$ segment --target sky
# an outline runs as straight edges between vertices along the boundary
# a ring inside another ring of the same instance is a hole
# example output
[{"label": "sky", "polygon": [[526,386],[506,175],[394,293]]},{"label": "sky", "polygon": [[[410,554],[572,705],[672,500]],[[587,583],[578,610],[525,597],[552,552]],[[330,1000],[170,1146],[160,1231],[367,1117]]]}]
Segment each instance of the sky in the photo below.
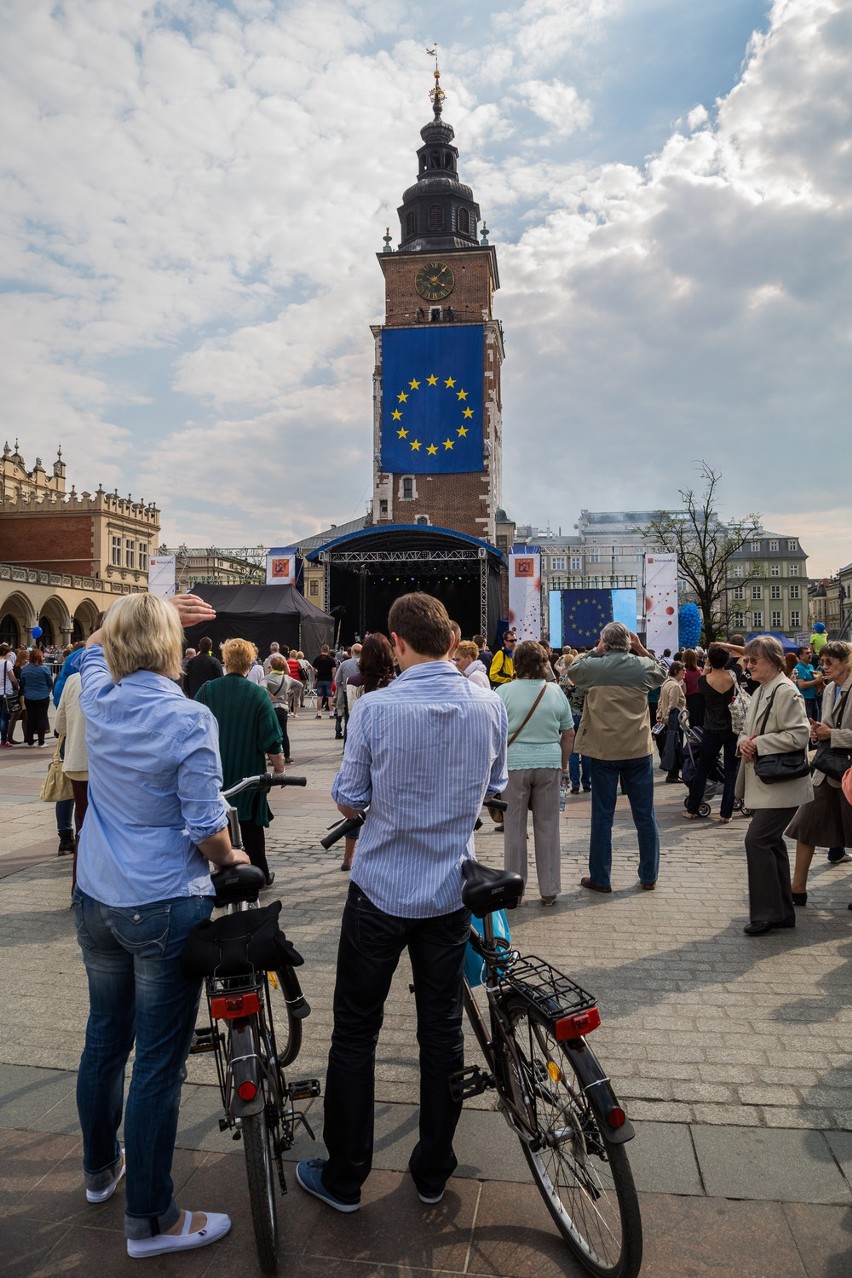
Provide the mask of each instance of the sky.
[{"label": "sky", "polygon": [[383,318],[382,275],[375,258],[388,224],[397,245],[400,195],[415,178],[419,130],[431,116],[429,47],[438,41],[446,119],[455,129],[461,179],[473,187],[498,255],[501,284],[494,309],[505,327],[503,505],[514,520],[571,531],[580,511],[678,507],[680,489],[699,486],[702,460],[721,472],[720,515],[760,515],[766,529],[800,537],[815,577],[852,561],[850,466],[852,459],[852,126],[852,0],[522,0],[421,5],[401,0],[0,0],[4,34],[0,58],[3,190],[0,212],[0,401],[10,444],[17,437],[28,465],[61,447],[77,490],[117,487],[162,508],[162,539],[172,545],[282,545],[363,514],[371,493],[373,347],[369,326]]}]

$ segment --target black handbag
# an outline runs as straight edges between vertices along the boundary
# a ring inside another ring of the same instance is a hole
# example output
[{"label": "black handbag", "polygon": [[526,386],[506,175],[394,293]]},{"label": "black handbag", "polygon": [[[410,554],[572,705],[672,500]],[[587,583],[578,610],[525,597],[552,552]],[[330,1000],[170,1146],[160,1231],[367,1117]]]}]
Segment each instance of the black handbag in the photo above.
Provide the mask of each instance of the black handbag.
[{"label": "black handbag", "polygon": [[[852,765],[852,749],[832,747],[827,740],[819,742],[817,749],[811,764],[813,770],[818,771],[834,780],[840,781],[845,773]],[[842,723],[846,702],[849,696],[848,690],[840,700],[833,715],[833,723],[836,728]]]},{"label": "black handbag", "polygon": [[182,957],[182,966],[186,975],[194,977],[205,976],[230,977],[250,974],[254,971],[276,971],[285,966],[301,966],[303,959],[279,928],[280,900],[267,906],[205,920],[196,925],[188,935]]},{"label": "black handbag", "polygon": [[852,749],[832,748],[827,741],[821,741],[818,746],[811,765],[813,770],[817,771],[834,780],[840,781],[848,769],[852,768]]},{"label": "black handbag", "polygon": [[[811,770],[807,751],[804,747],[787,752],[756,755],[754,761],[754,773],[763,784],[771,785],[803,778],[809,776]],[[765,730],[775,695],[774,691],[768,703],[760,730],[755,736],[761,736]]]}]

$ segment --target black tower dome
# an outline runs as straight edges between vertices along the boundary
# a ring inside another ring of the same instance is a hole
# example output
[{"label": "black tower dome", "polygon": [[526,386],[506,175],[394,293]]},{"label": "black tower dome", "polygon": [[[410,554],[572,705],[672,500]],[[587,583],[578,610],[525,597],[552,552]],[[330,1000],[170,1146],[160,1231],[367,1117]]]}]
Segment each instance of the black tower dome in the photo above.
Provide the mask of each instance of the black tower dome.
[{"label": "black tower dome", "polygon": [[453,144],[454,129],[441,119],[444,95],[440,85],[440,73],[437,69],[434,73],[435,87],[430,94],[433,102],[434,118],[420,131],[424,143],[418,150],[418,176],[416,184],[406,190],[399,211],[401,238],[399,246],[401,250],[430,252],[437,249],[464,248],[478,245],[477,230],[480,212],[471,189],[459,181],[457,171],[458,150]]}]

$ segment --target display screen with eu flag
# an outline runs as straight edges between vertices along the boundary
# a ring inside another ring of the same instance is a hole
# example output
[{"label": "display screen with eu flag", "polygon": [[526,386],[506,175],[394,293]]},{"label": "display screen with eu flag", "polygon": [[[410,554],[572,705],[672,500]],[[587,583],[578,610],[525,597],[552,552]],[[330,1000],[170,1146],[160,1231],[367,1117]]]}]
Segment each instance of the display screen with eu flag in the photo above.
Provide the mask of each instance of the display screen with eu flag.
[{"label": "display screen with eu flag", "polygon": [[483,467],[483,328],[477,325],[454,325],[413,329],[385,329],[382,336],[382,434],[381,467],[384,472],[402,474],[479,472]]}]

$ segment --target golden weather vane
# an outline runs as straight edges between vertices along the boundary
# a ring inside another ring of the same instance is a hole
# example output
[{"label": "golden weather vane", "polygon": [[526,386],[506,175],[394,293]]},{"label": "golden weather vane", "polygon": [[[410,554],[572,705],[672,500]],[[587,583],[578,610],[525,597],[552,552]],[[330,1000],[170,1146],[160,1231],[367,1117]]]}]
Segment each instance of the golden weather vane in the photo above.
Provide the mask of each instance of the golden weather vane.
[{"label": "golden weather vane", "polygon": [[435,65],[434,76],[435,84],[429,95],[436,116],[441,114],[443,103],[446,96],[440,85],[440,71],[438,63],[438,46],[437,43],[432,47],[426,49],[427,55],[435,58]]}]

